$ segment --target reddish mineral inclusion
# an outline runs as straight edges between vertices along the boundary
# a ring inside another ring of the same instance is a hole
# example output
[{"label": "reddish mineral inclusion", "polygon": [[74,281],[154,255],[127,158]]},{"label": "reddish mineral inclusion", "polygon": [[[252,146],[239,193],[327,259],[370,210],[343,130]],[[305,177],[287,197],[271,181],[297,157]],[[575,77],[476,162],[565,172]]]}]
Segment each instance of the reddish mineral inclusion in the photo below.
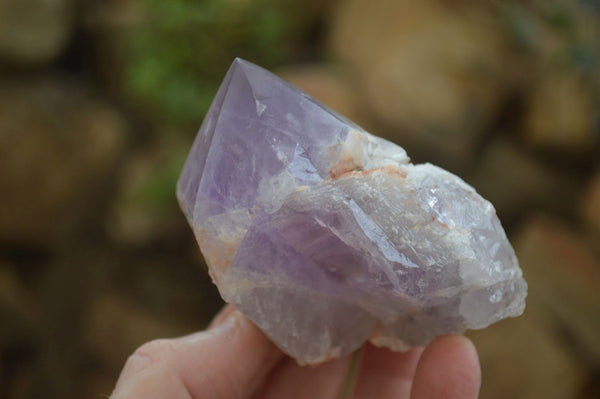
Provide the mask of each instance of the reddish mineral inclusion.
[{"label": "reddish mineral inclusion", "polygon": [[367,340],[400,351],[416,345],[425,345],[438,335],[462,332],[468,328],[483,328],[503,318],[519,316],[524,310],[527,287],[512,248],[491,205],[461,179],[431,164],[412,165],[403,148],[370,134],[275,75],[247,61],[236,59],[228,72],[201,127],[178,182],[177,195],[221,295],[257,324],[280,348],[303,364],[315,364],[353,352]]}]

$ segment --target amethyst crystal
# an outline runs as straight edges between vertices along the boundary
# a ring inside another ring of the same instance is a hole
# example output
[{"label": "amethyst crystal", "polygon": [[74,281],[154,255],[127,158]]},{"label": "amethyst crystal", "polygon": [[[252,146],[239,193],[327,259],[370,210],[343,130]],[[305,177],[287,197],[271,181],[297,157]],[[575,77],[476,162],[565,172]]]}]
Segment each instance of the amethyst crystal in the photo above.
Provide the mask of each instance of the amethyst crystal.
[{"label": "amethyst crystal", "polygon": [[317,363],[349,353],[368,341],[400,351],[414,345],[424,345],[439,335],[462,332],[468,328],[482,328],[505,317],[517,316],[523,313],[527,287],[512,248],[491,205],[461,179],[431,164],[412,165],[403,148],[370,134],[271,73],[246,61],[236,59],[228,72],[201,127],[179,181],[176,193],[222,296],[257,324],[279,347],[302,363]]}]

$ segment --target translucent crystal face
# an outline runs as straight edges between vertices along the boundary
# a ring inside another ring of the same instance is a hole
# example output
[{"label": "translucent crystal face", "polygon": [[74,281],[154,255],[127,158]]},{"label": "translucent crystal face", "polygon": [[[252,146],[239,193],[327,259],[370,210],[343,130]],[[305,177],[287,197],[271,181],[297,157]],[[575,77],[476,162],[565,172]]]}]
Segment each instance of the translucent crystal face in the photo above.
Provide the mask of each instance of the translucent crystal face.
[{"label": "translucent crystal face", "polygon": [[527,287],[512,248],[491,205],[458,177],[430,164],[413,165],[402,148],[366,132],[266,70],[236,58],[222,84],[196,138],[178,184],[177,196],[223,298],[236,306],[260,327],[279,347],[302,363],[317,363],[349,353],[368,341],[398,350],[427,343],[438,335],[461,332],[468,328],[482,328],[502,318],[520,315],[524,310]]}]

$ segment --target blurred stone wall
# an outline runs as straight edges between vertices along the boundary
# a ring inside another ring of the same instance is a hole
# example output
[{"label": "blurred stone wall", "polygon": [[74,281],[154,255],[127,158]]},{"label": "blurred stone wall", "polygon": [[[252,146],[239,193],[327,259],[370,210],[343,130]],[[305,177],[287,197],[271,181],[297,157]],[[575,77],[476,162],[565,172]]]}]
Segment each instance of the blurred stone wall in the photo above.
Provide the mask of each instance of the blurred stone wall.
[{"label": "blurred stone wall", "polygon": [[221,304],[174,196],[174,185],[197,128],[231,60],[237,55],[266,66],[369,130],[405,147],[415,162],[434,162],[460,175],[496,206],[531,288],[525,315],[469,334],[479,350],[483,368],[482,398],[596,398],[600,391],[600,9],[598,0],[549,1],[397,0],[278,1],[92,0],[0,0],[0,354],[0,398],[89,397],[109,394],[128,353],[151,338],[184,334],[204,327]]}]

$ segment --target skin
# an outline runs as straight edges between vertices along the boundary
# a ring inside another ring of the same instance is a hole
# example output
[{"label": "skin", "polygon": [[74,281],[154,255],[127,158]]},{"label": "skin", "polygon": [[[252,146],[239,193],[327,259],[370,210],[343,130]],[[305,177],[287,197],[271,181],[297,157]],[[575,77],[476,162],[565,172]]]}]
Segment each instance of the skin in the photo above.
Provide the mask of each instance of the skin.
[{"label": "skin", "polygon": [[[272,344],[258,328],[229,304],[216,317],[207,330],[175,339],[160,339],[141,346],[126,362],[111,399],[206,398],[231,399],[256,398],[288,398],[292,399],[309,398],[340,398],[351,363],[350,355],[315,367],[301,367]],[[366,344],[360,355],[355,383],[349,397],[356,399],[368,398],[421,399],[429,398],[458,399],[477,398],[481,379],[479,360],[474,346],[467,338],[460,336],[445,336],[436,339],[425,348],[414,348],[404,353],[398,353]]]}]

